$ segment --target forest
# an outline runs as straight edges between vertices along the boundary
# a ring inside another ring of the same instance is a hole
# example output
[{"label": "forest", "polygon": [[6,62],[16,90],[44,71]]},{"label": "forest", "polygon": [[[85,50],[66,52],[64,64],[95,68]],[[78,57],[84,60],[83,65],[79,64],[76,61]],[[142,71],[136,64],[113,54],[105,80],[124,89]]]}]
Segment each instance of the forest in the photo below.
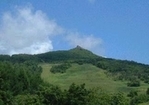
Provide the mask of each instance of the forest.
[{"label": "forest", "polygon": [[[61,88],[56,86],[51,85],[53,84],[44,83],[41,78],[40,75],[42,71],[42,68],[37,65],[36,63],[30,62],[18,63],[4,62],[0,62],[0,66],[1,76],[0,80],[1,84],[0,97],[0,104],[3,105],[33,105],[31,104],[38,105],[89,105],[98,104],[105,105],[105,103],[109,104],[109,105],[113,103],[113,105],[115,105],[115,103],[121,103],[121,105],[126,105],[127,101],[126,100],[121,93],[117,94],[109,95],[101,91],[100,95],[96,94],[97,90],[94,89],[88,90],[85,88],[85,84],[83,84],[79,86],[72,83],[68,90],[61,90]],[[100,101],[102,98],[106,98],[104,100]],[[116,101],[114,103],[113,99],[114,100]]]},{"label": "forest", "polygon": [[105,75],[111,76],[118,81],[128,81],[127,84],[128,87],[139,87],[142,83],[149,84],[149,69],[149,65],[138,63],[133,61],[119,60],[108,58],[101,57],[96,55],[89,51],[81,48],[77,48],[66,51],[60,51],[45,53],[46,54],[33,55],[21,54],[9,56],[10,55],[0,55],[0,105],[140,105],[138,104],[149,102],[149,85],[146,89],[144,93],[139,94],[138,91],[131,91],[126,96],[125,93],[119,92],[113,93],[109,93],[103,90],[99,87],[90,88],[86,88],[86,83],[80,84],[72,83],[67,89],[63,89],[56,85],[49,83],[45,81],[41,78],[41,73],[43,72],[43,68],[39,64],[46,63],[53,64],[52,68],[49,71],[54,74],[59,73],[66,73],[70,69],[72,64],[79,64],[77,65],[89,64],[93,65],[103,70],[108,74]]}]

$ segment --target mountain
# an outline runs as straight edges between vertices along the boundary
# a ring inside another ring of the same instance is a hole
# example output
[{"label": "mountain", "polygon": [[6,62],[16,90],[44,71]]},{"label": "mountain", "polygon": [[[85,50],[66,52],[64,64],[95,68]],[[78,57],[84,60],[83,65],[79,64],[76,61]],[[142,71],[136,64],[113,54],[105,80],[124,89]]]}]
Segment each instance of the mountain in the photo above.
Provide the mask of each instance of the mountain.
[{"label": "mountain", "polygon": [[53,62],[66,61],[70,60],[68,61],[81,60],[94,59],[100,57],[94,54],[90,51],[83,48],[79,46],[76,47],[72,49],[68,50],[66,50],[52,51],[40,54],[33,55],[27,54],[15,54],[11,56],[7,55],[0,55],[0,61],[7,61],[18,62],[22,62],[30,60],[30,61],[43,62]]},{"label": "mountain", "polygon": [[[90,64],[95,66],[103,70],[104,70],[111,75],[112,75],[112,77],[118,80],[122,80],[129,81],[128,86],[132,87],[134,86],[138,87],[139,86],[141,82],[139,81],[143,81],[145,83],[149,84],[149,65],[147,65],[139,63],[133,61],[121,60],[114,59],[101,57],[96,55],[90,51],[83,48],[79,46],[78,46],[74,48],[69,50],[61,51],[54,51],[41,54],[35,55],[39,60],[41,60],[40,62],[56,63],[68,61],[67,62],[73,63],[71,64],[76,63],[80,65],[86,64]],[[85,68],[84,70],[86,71]]]},{"label": "mountain", "polygon": [[[52,91],[47,88],[48,84],[47,83],[54,85],[58,85],[66,89],[70,86],[75,94],[77,90],[85,92],[87,91],[84,88],[85,85],[81,85],[79,88],[74,85],[70,85],[70,83],[75,83],[77,84],[84,83],[88,85],[86,86],[94,88],[100,86],[98,87],[105,89],[105,92],[111,93],[115,92],[124,92],[124,94],[128,96],[127,99],[130,99],[131,102],[147,102],[149,99],[148,91],[149,81],[149,65],[139,63],[132,61],[123,60],[119,60],[108,58],[101,57],[96,55],[90,51],[78,46],[74,48],[69,50],[53,51],[40,54],[33,55],[27,54],[16,54],[11,56],[7,55],[0,55],[0,73],[2,74],[0,80],[1,80],[2,88],[0,91],[0,96],[2,96],[2,100],[0,102],[4,101],[8,102],[5,97],[10,98],[9,100],[12,100],[12,92],[15,100],[18,99],[18,102],[23,102],[19,100],[22,99],[26,102],[26,97],[29,97],[29,100],[39,95],[39,100],[43,98],[42,93],[46,93],[44,98],[47,100],[47,94],[49,96],[58,91],[58,98],[60,90],[55,90],[60,88],[54,87]],[[113,103],[114,100],[118,100],[124,99],[120,96],[123,94],[113,94],[113,99],[111,100],[111,94],[106,99],[108,103],[110,99]],[[101,94],[99,93],[98,95],[103,95],[103,98],[99,96],[99,102],[108,95],[103,94],[103,89]],[[63,100],[68,96],[73,95],[71,91],[69,95],[64,96],[64,94],[62,91]],[[22,95],[22,93],[27,93],[27,96]],[[74,99],[79,96],[77,94],[72,96],[76,96]],[[42,82],[46,80],[46,84]],[[46,89],[45,92],[41,89]],[[69,94],[69,91],[64,91]],[[89,94],[89,99],[92,95]],[[52,98],[48,98],[49,99],[53,100],[53,96]],[[41,85],[47,86],[45,88]],[[97,97],[94,93],[93,96]],[[35,94],[39,92],[41,94]],[[48,103],[54,101],[48,101]],[[127,103],[122,105],[128,105]],[[93,88],[93,93],[95,92]],[[147,94],[145,93],[147,89]],[[121,99],[116,99],[119,97]],[[136,103],[132,105],[137,105]],[[90,93],[91,91],[87,92]],[[90,104],[93,105],[95,104]],[[106,104],[109,105],[111,104]]]},{"label": "mountain", "polygon": [[47,62],[60,61],[64,61],[68,60],[66,61],[70,60],[72,61],[73,60],[81,60],[94,59],[100,57],[94,54],[90,51],[83,48],[79,46],[78,46],[74,48],[69,50],[53,51],[45,53],[35,55],[37,56],[37,57],[43,61]]},{"label": "mountain", "polygon": [[88,63],[96,64],[94,63],[100,62],[105,65],[109,65],[114,66],[123,64],[128,65],[133,65],[146,66],[148,67],[149,65],[138,63],[133,61],[121,60],[114,59],[110,58],[105,58],[97,55],[88,50],[83,48],[80,46],[76,46],[76,47],[69,50],[65,50],[51,51],[44,53],[32,55],[28,54],[15,54],[11,56],[7,55],[0,55],[0,61],[4,61],[19,62],[31,61],[40,62],[56,62],[71,61],[82,60],[87,61],[91,61]]},{"label": "mountain", "polygon": [[79,46],[77,46],[77,47],[69,50],[69,52],[73,54],[74,55],[75,55],[79,58],[86,58],[90,59],[91,58],[95,58],[100,57],[96,55],[90,51],[83,48]]}]

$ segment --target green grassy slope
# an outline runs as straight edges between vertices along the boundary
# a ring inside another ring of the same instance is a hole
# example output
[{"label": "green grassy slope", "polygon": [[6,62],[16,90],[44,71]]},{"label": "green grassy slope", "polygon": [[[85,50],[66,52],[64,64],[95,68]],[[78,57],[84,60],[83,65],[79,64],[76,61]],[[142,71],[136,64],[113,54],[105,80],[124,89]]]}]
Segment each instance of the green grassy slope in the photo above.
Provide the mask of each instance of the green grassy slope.
[{"label": "green grassy slope", "polygon": [[144,93],[146,91],[148,84],[146,84],[142,82],[140,87],[137,88],[127,87],[127,81],[114,81],[113,77],[108,76],[106,75],[106,71],[98,68],[90,64],[86,64],[80,65],[76,64],[72,64],[72,67],[65,72],[67,73],[60,74],[62,73],[58,73],[54,74],[50,72],[50,67],[51,69],[52,64],[41,64],[42,68],[43,68],[43,72],[42,72],[41,76],[43,80],[52,84],[60,86],[63,89],[67,89],[72,83],[81,84],[85,83],[87,88],[91,88],[98,87],[108,92],[114,93],[117,92],[123,92],[127,94],[129,91],[133,90],[137,90],[142,93]]}]

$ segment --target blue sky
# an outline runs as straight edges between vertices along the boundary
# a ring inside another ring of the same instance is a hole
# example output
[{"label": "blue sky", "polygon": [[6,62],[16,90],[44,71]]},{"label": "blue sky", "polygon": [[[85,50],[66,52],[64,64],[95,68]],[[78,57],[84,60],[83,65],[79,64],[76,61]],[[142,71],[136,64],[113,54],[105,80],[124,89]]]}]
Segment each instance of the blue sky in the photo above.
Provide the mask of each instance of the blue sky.
[{"label": "blue sky", "polygon": [[78,45],[90,50],[99,55],[100,55],[112,58],[127,60],[132,60],[143,63],[149,64],[149,56],[148,58],[149,50],[149,0],[1,0],[0,3],[0,54],[28,53],[34,54],[35,53],[42,53],[48,51],[68,49],[72,48]]}]

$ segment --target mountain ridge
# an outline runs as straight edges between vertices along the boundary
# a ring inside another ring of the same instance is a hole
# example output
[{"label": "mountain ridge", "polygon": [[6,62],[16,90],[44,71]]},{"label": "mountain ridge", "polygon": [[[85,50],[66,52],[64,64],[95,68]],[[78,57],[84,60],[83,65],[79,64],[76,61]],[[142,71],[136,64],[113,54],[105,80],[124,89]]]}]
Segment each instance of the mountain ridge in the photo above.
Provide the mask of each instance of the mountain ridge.
[{"label": "mountain ridge", "polygon": [[23,62],[29,60],[31,60],[39,62],[49,62],[56,61],[60,62],[58,61],[76,60],[80,60],[85,59],[83,60],[92,59],[96,59],[112,61],[117,60],[115,61],[120,61],[132,63],[145,65],[149,65],[149,64],[146,64],[134,61],[127,60],[123,60],[111,58],[107,58],[97,55],[90,51],[78,45],[76,47],[68,50],[63,50],[51,51],[43,53],[31,55],[32,54],[15,54],[11,56],[9,55],[0,55],[0,61],[15,61],[15,62],[19,61]]},{"label": "mountain ridge", "polygon": [[96,55],[90,51],[79,46],[76,46],[76,47],[69,50],[65,50],[53,51],[40,54],[35,55],[40,58],[45,60],[45,61],[49,60],[48,61],[56,60],[60,61],[60,60],[64,61],[67,60],[71,60],[86,59],[94,59],[100,57]]},{"label": "mountain ridge", "polygon": [[[118,78],[123,80],[131,80],[135,78],[137,78],[144,82],[149,83],[149,65],[144,64],[135,62],[136,61],[120,60],[109,58],[99,57],[101,56],[96,55],[90,51],[85,49],[78,46],[74,48],[69,50],[64,50],[48,52],[40,54],[33,55],[21,54],[9,56],[0,55],[0,61],[9,61],[13,63],[22,63],[30,61],[34,61],[34,62],[39,64],[42,63],[58,63],[56,64],[68,62],[71,63],[76,63],[80,65],[83,64],[91,64],[96,66],[97,67],[107,71],[113,74],[114,75],[118,75]],[[134,75],[132,78],[132,74]]]}]

